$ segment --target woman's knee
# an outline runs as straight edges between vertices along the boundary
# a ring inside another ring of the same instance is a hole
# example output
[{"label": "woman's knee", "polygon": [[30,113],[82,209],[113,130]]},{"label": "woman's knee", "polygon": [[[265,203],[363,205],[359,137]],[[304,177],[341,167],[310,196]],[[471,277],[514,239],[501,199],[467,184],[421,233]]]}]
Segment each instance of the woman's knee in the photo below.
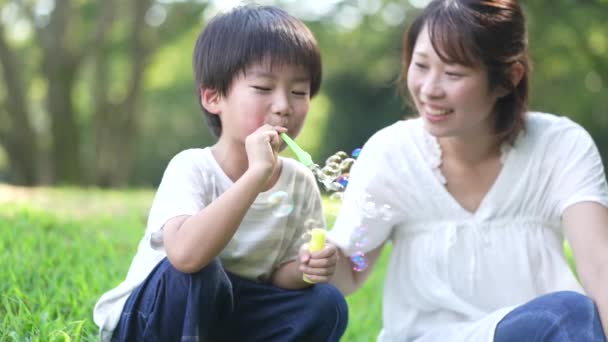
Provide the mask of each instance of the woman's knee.
[{"label": "woman's knee", "polygon": [[541,307],[546,307],[547,309],[552,311],[555,316],[560,316],[562,320],[577,321],[582,323],[592,321],[597,318],[597,310],[593,301],[587,296],[577,292],[571,291],[559,291],[539,297]]},{"label": "woman's knee", "polygon": [[509,341],[519,339],[525,339],[531,336],[542,336],[547,340],[568,340],[570,336],[588,336],[590,341],[596,341],[599,337],[603,342],[603,333],[595,304],[588,296],[572,291],[560,291],[541,296],[515,309],[505,316],[497,326],[496,330],[495,341]]}]

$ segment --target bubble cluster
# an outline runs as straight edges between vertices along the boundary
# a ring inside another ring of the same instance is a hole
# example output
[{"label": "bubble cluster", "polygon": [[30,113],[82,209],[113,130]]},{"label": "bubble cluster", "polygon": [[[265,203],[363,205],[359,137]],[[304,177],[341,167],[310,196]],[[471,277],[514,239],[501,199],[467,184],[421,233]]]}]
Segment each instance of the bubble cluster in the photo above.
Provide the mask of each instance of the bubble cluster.
[{"label": "bubble cluster", "polygon": [[[328,195],[328,199],[325,204],[326,214],[336,216],[342,203],[344,191],[348,186],[351,169],[355,163],[362,149],[356,148],[350,155],[345,152],[340,151],[327,158],[323,166],[316,164],[311,165],[310,168],[316,179],[322,186],[325,191]],[[361,272],[368,268],[368,263],[364,252],[367,248],[369,243],[368,232],[367,226],[359,225],[353,232],[350,239],[350,244],[355,247],[355,251],[350,258],[353,270],[357,272]],[[392,208],[387,204],[380,205],[375,202],[371,195],[366,193],[355,200],[355,203],[363,218],[368,219],[380,219],[385,221],[389,221],[393,218]],[[293,206],[288,203],[286,193],[279,193],[270,198],[275,202],[275,205],[282,209],[277,210],[277,214],[284,213],[287,215],[293,210]],[[310,238],[310,231],[323,225],[313,219],[308,219],[305,223],[305,232],[301,238]]]},{"label": "bubble cluster", "polygon": [[345,151],[339,151],[327,158],[323,167],[321,167],[317,164],[310,165],[310,167],[318,182],[323,185],[324,188],[328,193],[343,192],[348,184],[350,168],[354,165],[356,156],[358,156],[360,149],[356,149],[350,156]]}]

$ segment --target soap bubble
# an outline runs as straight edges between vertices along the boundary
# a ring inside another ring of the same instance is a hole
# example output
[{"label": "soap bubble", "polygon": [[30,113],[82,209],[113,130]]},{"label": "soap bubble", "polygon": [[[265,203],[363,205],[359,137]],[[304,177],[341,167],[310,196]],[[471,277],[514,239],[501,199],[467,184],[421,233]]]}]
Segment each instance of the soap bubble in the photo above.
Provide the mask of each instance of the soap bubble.
[{"label": "soap bubble", "polygon": [[357,272],[361,272],[367,269],[368,265],[367,261],[363,252],[357,252],[351,256],[350,259],[352,263],[352,269]]},{"label": "soap bubble", "polygon": [[290,198],[288,193],[284,191],[278,191],[271,194],[268,198],[268,204],[275,208],[273,211],[273,215],[276,217],[281,217],[289,215],[293,210],[293,204]]}]

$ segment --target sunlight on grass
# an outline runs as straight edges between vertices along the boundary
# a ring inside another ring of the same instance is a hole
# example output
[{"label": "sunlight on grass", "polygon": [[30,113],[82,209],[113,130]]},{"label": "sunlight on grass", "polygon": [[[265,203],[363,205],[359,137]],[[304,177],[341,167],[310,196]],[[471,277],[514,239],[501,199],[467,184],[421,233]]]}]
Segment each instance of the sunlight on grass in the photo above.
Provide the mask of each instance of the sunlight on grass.
[{"label": "sunlight on grass", "polygon": [[[92,309],[99,296],[123,280],[144,230],[147,213],[154,194],[153,190],[108,191],[95,189],[59,188],[23,188],[0,185],[0,257],[4,265],[0,270],[0,294],[0,341],[98,341],[97,328],[92,321]],[[348,329],[342,341],[374,341],[381,326],[381,305],[382,283],[388,252],[386,250],[370,279],[362,289],[348,299],[350,314]],[[335,218],[338,204],[327,199],[324,204],[328,211],[327,220],[329,227]]]}]

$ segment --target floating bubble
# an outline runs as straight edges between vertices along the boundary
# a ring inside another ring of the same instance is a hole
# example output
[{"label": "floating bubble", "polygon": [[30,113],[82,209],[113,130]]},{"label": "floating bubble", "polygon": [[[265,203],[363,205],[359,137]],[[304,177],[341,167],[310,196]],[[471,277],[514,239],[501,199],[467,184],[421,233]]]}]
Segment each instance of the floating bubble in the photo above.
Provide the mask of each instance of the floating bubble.
[{"label": "floating bubble", "polygon": [[338,183],[343,186],[345,189],[348,184],[349,178],[349,174],[341,174],[336,180],[337,184]]},{"label": "floating bubble", "polygon": [[340,203],[343,199],[343,193],[341,192],[333,192],[329,197],[330,200],[333,201],[340,201]]},{"label": "floating bubble", "polygon": [[340,167],[342,173],[348,173],[350,170],[355,161],[355,159],[351,158],[347,158],[343,160],[342,160],[339,166],[339,169]]},{"label": "floating bubble", "polygon": [[346,152],[342,151],[339,151],[334,154],[334,155],[339,157],[342,160],[348,158],[349,156]]},{"label": "floating bubble", "polygon": [[330,216],[336,217],[339,213],[342,202],[343,193],[341,192],[334,192],[329,195],[328,199],[329,200],[325,202],[324,208],[327,215]]},{"label": "floating bubble", "polygon": [[366,218],[373,218],[377,217],[378,213],[378,211],[376,205],[373,200],[373,198],[368,194],[363,195],[357,202],[358,207]]},{"label": "floating bubble", "polygon": [[352,263],[352,269],[357,272],[360,272],[365,270],[368,266],[365,256],[366,255],[362,252],[357,252],[351,256],[350,259]]},{"label": "floating bubble", "polygon": [[281,217],[289,215],[293,210],[293,204],[290,199],[288,193],[284,191],[278,191],[268,196],[268,203],[272,206],[277,208],[273,212],[274,217]]},{"label": "floating bubble", "polygon": [[334,163],[325,166],[321,171],[325,174],[328,179],[329,177],[332,181],[334,180],[341,174],[340,169],[338,164]]},{"label": "floating bubble", "polygon": [[305,221],[304,226],[305,230],[309,231],[313,229],[314,228],[323,228],[323,225],[317,220],[310,218]]},{"label": "floating bubble", "polygon": [[354,242],[359,241],[364,238],[367,234],[367,228],[363,226],[360,226],[356,227],[351,235],[351,239],[350,237],[351,242]]},{"label": "floating bubble", "polygon": [[385,221],[390,221],[393,217],[393,211],[390,205],[386,204],[380,207],[379,212],[380,218]]},{"label": "floating bubble", "polygon": [[333,163],[340,164],[343,158],[340,157],[336,155],[333,155],[326,159],[325,164],[328,165]]},{"label": "floating bubble", "polygon": [[357,148],[352,151],[351,156],[356,159],[360,155],[361,149],[362,148]]}]

